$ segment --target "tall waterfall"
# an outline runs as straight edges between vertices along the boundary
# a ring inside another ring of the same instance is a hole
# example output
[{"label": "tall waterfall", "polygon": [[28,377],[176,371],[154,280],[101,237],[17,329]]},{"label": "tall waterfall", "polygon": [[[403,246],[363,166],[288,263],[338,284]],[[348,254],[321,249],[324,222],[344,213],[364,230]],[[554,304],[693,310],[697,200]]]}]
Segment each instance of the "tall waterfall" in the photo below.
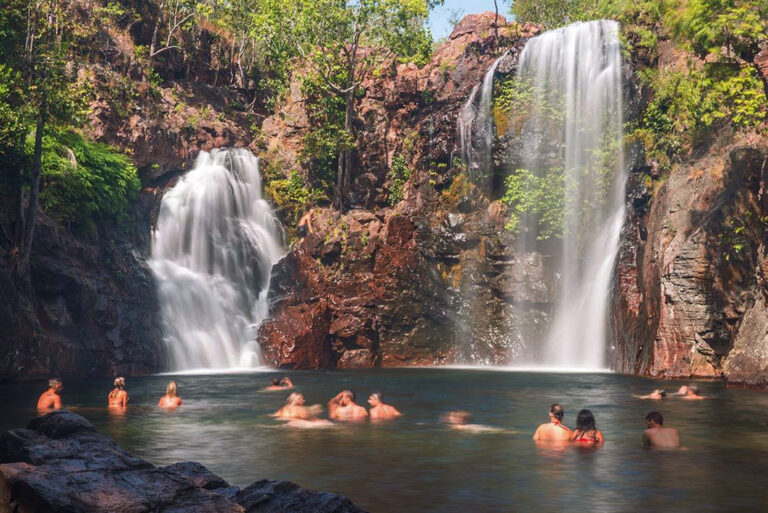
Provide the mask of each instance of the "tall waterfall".
[{"label": "tall waterfall", "polygon": [[[538,357],[537,363],[557,367],[604,368],[610,282],[616,257],[624,214],[624,193],[626,177],[622,148],[622,89],[619,27],[617,22],[603,20],[576,24],[544,33],[529,40],[521,55],[516,81],[531,94],[530,109],[522,129],[520,168],[533,173],[551,191],[562,184],[561,233],[549,241],[549,250],[555,262],[557,304],[543,354]],[[520,250],[527,252],[539,246],[542,238],[542,221],[529,215],[521,218]]]},{"label": "tall waterfall", "polygon": [[153,235],[151,267],[157,279],[166,341],[173,370],[249,368],[261,364],[256,337],[257,328],[268,314],[267,296],[272,265],[282,256],[281,227],[261,194],[261,179],[258,159],[244,148],[200,153],[194,166],[162,199],[157,227]]}]

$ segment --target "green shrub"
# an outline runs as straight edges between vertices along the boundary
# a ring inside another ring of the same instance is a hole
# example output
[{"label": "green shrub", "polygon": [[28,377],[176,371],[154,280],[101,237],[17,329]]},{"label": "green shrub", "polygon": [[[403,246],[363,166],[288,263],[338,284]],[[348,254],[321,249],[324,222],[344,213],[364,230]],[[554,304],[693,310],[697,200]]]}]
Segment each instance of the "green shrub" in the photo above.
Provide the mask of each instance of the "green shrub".
[{"label": "green shrub", "polygon": [[398,155],[393,157],[391,166],[388,175],[391,182],[389,190],[388,201],[391,206],[394,206],[404,199],[404,185],[411,176],[411,172],[407,165],[405,157],[401,155]]},{"label": "green shrub", "polygon": [[[121,216],[129,200],[134,197],[140,187],[137,171],[129,158],[106,145],[85,140],[80,134],[70,131],[44,135],[43,144],[41,202],[43,208],[64,223],[81,222],[96,218],[117,218]],[[34,142],[31,136],[26,147],[31,159]]]},{"label": "green shrub", "polygon": [[530,218],[535,221],[538,228],[538,240],[544,240],[554,238],[562,238],[564,230],[565,186],[565,178],[562,168],[552,168],[539,177],[527,169],[518,169],[505,179],[505,193],[500,201],[508,207],[509,217],[505,229],[519,234],[524,228],[523,218]]},{"label": "green shrub", "polygon": [[[295,231],[298,221],[309,206],[322,196],[322,191],[310,187],[305,181],[300,173],[295,170],[290,173],[289,178],[270,179],[265,186],[265,192],[272,200],[275,206],[283,212],[284,220],[286,226],[291,233]],[[265,173],[265,179],[269,174]]]}]

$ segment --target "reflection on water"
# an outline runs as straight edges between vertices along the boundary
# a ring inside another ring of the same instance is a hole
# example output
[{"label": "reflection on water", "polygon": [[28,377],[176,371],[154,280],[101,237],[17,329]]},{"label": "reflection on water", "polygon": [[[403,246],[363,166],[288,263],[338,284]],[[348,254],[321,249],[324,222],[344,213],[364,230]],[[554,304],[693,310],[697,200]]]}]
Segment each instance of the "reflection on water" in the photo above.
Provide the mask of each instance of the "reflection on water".
[{"label": "reflection on water", "polygon": [[[611,374],[555,374],[446,369],[382,369],[370,371],[294,372],[289,374],[309,403],[324,403],[345,387],[356,391],[361,405],[369,392],[378,391],[406,416],[389,422],[338,424],[328,429],[305,429],[288,426],[268,416],[283,404],[288,392],[259,392],[275,373],[175,377],[185,406],[168,412],[155,406],[169,378],[165,376],[128,379],[130,402],[124,414],[105,407],[112,380],[65,383],[64,401],[133,454],[160,465],[186,460],[198,461],[234,484],[244,485],[261,478],[292,480],[306,487],[343,493],[370,512],[432,512],[551,511],[556,508],[600,512],[650,511],[679,512],[729,512],[766,510],[768,495],[764,482],[768,471],[768,394],[725,388],[720,383],[700,383],[701,392],[714,398],[706,401],[642,400],[632,397],[666,385],[655,381]],[[598,449],[536,447],[530,437],[538,424],[547,420],[548,405],[560,401],[566,409],[565,423],[572,426],[579,408],[591,408],[607,441]],[[25,383],[0,387],[0,429],[23,426],[34,413],[32,408],[44,385]],[[647,451],[641,446],[645,415],[654,408],[664,413],[665,424],[679,429],[685,451]],[[439,421],[441,413],[459,409],[473,413],[472,423],[500,429],[498,431],[453,430]]]}]

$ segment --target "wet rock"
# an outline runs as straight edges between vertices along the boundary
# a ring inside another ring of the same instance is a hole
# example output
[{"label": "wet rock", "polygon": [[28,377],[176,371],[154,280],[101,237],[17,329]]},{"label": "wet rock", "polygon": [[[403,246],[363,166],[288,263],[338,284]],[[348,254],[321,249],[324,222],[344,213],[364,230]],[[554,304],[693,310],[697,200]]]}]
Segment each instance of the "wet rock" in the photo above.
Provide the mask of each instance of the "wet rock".
[{"label": "wet rock", "polygon": [[34,420],[26,429],[11,430],[0,435],[0,511],[24,513],[82,512],[86,513],[137,512],[215,512],[220,513],[291,512],[364,513],[347,498],[330,493],[306,490],[291,482],[261,480],[241,490],[231,485],[198,463],[186,462],[160,467],[131,456],[109,439],[99,434],[86,419],[67,411],[58,411]]}]

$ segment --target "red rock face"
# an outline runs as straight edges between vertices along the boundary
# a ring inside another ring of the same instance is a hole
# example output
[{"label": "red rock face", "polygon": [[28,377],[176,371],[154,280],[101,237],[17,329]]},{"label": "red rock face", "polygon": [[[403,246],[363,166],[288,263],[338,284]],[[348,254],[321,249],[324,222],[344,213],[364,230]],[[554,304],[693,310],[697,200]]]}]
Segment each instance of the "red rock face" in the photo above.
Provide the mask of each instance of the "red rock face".
[{"label": "red rock face", "polygon": [[[313,233],[298,241],[272,274],[272,313],[261,329],[260,340],[267,363],[278,366],[302,368],[334,366],[357,367],[437,364],[462,360],[503,363],[510,355],[506,340],[493,341],[489,333],[504,333],[512,297],[503,298],[509,291],[508,283],[520,278],[508,266],[511,240],[505,239],[501,209],[473,186],[462,187],[456,178],[461,169],[452,166],[452,156],[456,154],[456,115],[495,57],[494,14],[468,15],[423,69],[411,64],[386,65],[378,76],[363,83],[364,97],[359,100],[358,115],[361,126],[352,185],[352,210],[342,215],[331,209],[314,209]],[[300,164],[301,141],[308,127],[299,88],[294,87],[279,113],[265,120],[262,129],[268,150],[265,159],[282,164],[286,173]],[[510,24],[500,16],[498,51],[517,55],[528,38],[540,31],[533,25]],[[394,207],[388,206],[389,172],[394,156],[404,156],[412,175],[404,189],[404,200]],[[487,277],[484,290],[464,296],[480,277]],[[468,321],[473,316],[481,328]]]},{"label": "red rock face", "polygon": [[[613,319],[618,337],[614,365],[618,370],[667,377],[723,377],[733,382],[765,385],[768,374],[768,317],[763,316],[768,292],[764,263],[768,233],[760,219],[767,214],[760,197],[766,185],[764,171],[768,162],[768,144],[756,147],[733,147],[718,151],[674,170],[652,198],[647,206],[639,201],[632,210],[618,264]],[[636,184],[629,187],[637,191],[640,187]]]}]

